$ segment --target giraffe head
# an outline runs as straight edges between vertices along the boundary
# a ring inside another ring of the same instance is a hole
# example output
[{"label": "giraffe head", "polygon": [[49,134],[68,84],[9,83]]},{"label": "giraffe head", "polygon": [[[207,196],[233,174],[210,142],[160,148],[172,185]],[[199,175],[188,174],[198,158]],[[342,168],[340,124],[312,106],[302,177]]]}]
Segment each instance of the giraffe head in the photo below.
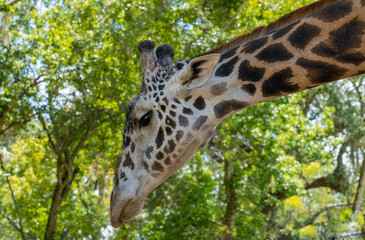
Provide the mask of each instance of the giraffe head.
[{"label": "giraffe head", "polygon": [[115,185],[111,195],[110,208],[110,216],[112,225],[117,228],[125,221],[134,217],[141,212],[144,200],[148,194],[182,166],[196,152],[208,142],[217,124],[216,120],[211,115],[212,110],[209,105],[209,101],[204,98],[206,94],[203,86],[211,77],[220,59],[219,53],[196,58],[190,61],[180,60],[173,67],[173,50],[170,45],[165,44],[158,47],[155,52],[155,44],[147,40],[140,43],[138,47],[140,52],[142,69],[142,80],[139,95],[130,101],[126,110],[126,120],[123,135],[123,147],[121,159],[115,175]]}]

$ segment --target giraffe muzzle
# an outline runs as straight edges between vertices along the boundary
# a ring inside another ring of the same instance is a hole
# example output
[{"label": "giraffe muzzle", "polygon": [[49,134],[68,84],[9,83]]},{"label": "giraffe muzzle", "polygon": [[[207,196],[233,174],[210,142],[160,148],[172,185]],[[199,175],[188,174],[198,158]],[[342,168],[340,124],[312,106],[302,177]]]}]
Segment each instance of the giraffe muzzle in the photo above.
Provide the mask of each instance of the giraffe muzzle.
[{"label": "giraffe muzzle", "polygon": [[119,199],[120,195],[119,194],[115,194],[115,189],[113,189],[111,198],[110,207],[110,215],[111,225],[116,228],[120,226],[125,222],[130,219],[138,215],[142,210],[143,206],[143,202],[137,199],[130,196],[123,199]]}]

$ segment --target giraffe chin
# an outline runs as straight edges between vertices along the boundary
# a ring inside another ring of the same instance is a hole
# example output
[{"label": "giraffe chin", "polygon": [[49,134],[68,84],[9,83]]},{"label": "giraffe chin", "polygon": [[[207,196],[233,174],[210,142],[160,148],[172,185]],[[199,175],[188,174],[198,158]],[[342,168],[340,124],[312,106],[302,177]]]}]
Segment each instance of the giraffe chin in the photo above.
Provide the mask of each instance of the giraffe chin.
[{"label": "giraffe chin", "polygon": [[138,215],[142,210],[143,206],[143,202],[142,202],[137,199],[129,198],[124,200],[119,209],[115,212],[111,212],[110,217],[111,221],[111,225],[115,228],[120,227],[123,223],[132,218]]}]

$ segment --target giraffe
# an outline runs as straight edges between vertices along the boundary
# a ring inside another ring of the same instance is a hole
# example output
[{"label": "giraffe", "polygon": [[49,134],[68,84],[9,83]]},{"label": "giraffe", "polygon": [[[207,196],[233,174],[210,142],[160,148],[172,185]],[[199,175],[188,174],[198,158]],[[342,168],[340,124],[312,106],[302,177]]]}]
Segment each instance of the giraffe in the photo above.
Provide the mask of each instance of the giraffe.
[{"label": "giraffe", "polygon": [[208,142],[218,124],[235,113],[258,103],[286,95],[295,93],[330,82],[365,73],[365,0],[323,0],[297,10],[264,27],[256,29],[251,33],[236,38],[226,44],[203,54],[191,60],[180,60],[173,65],[174,52],[170,45],[164,44],[155,49],[154,42],[147,40],[141,42],[138,47],[142,69],[142,81],[139,94],[129,102],[127,107],[121,159],[115,174],[115,185],[111,193],[110,216],[112,226],[117,227],[140,213],[146,196],[191,158],[194,154]]}]

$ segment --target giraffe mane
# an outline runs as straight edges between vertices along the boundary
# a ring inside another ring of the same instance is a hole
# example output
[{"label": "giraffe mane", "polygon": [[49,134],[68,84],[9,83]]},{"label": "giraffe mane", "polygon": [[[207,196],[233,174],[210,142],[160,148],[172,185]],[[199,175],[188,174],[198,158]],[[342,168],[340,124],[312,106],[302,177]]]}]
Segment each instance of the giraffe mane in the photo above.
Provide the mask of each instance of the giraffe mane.
[{"label": "giraffe mane", "polygon": [[216,48],[210,50],[200,55],[205,55],[209,54],[218,53],[222,54],[231,49],[238,46],[250,41],[261,37],[274,31],[284,27],[298,20],[300,20],[308,16],[314,12],[327,6],[337,1],[338,0],[320,0],[309,5],[298,9],[295,11],[290,13],[283,16],[277,20],[271,23],[266,26],[263,26],[256,28],[251,32],[247,34],[244,34],[235,38],[227,43]]}]

